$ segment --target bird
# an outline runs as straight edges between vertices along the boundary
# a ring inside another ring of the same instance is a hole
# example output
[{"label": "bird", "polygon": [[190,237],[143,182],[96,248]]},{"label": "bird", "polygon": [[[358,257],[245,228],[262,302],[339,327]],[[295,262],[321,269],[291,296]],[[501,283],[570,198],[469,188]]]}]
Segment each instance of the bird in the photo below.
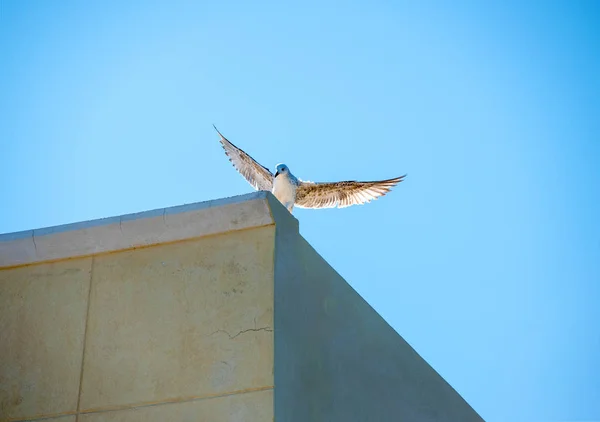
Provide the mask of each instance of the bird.
[{"label": "bird", "polygon": [[405,179],[406,175],[384,180],[374,181],[355,181],[321,182],[303,181],[292,174],[288,166],[283,163],[277,164],[275,175],[266,167],[260,164],[243,150],[235,145],[222,135],[213,123],[214,128],[220,137],[220,142],[229,160],[235,168],[255,190],[264,191],[270,191],[289,212],[293,213],[294,207],[308,209],[343,208],[355,205],[362,205],[385,195],[397,184]]}]

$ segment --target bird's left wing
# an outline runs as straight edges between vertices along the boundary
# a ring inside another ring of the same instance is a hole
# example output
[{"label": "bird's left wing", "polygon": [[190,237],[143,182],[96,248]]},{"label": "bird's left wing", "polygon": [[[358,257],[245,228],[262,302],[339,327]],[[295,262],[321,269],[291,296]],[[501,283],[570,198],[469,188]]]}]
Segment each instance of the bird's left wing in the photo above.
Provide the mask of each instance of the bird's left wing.
[{"label": "bird's left wing", "polygon": [[220,137],[220,141],[227,155],[235,168],[256,190],[262,190],[271,191],[273,184],[273,174],[265,167],[261,165],[248,154],[241,149],[237,147],[223,136],[213,124],[213,126]]},{"label": "bird's left wing", "polygon": [[361,205],[384,195],[390,191],[392,187],[403,180],[406,175],[395,178],[378,181],[359,182],[357,181],[347,181],[327,183],[318,183],[301,181],[297,189],[295,206],[301,208],[342,208],[354,205]]}]

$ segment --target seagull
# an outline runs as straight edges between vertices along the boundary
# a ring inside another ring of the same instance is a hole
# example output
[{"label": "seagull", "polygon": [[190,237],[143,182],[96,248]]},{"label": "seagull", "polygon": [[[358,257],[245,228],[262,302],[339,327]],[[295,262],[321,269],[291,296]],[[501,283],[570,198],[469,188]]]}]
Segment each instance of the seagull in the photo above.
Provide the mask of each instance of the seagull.
[{"label": "seagull", "polygon": [[357,181],[319,182],[303,181],[294,176],[286,164],[277,164],[274,176],[269,169],[261,165],[248,154],[225,138],[213,123],[214,128],[220,137],[220,142],[227,156],[234,167],[256,190],[270,191],[292,214],[294,207],[311,209],[332,208],[343,208],[353,205],[362,205],[383,196],[390,191],[392,187],[403,180],[406,175],[386,180],[361,182]]}]

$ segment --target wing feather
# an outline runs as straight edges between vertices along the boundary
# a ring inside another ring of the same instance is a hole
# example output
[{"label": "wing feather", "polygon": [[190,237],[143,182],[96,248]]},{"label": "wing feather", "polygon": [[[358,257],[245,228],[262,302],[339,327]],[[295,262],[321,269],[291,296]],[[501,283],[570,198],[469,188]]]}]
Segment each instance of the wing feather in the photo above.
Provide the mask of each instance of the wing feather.
[{"label": "wing feather", "polygon": [[331,182],[319,183],[304,181],[300,181],[297,191],[295,206],[301,208],[342,208],[354,205],[362,205],[378,198],[390,192],[393,187],[404,179],[406,175],[400,177],[378,181],[369,181],[365,182],[353,181]]},{"label": "wing feather", "polygon": [[224,149],[227,156],[234,167],[256,190],[262,190],[271,191],[273,186],[273,175],[268,168],[265,167],[260,164],[244,151],[236,146],[224,137],[214,125],[213,126],[220,137],[220,142]]}]

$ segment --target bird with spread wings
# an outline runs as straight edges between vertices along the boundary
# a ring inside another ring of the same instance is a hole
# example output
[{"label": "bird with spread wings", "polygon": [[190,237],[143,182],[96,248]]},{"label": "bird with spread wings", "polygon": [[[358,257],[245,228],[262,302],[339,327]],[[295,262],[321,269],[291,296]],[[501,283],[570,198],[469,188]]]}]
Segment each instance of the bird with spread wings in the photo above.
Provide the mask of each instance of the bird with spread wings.
[{"label": "bird with spread wings", "polygon": [[236,146],[221,134],[217,128],[213,125],[220,137],[220,142],[224,149],[227,156],[237,171],[257,190],[270,191],[291,213],[294,207],[315,209],[324,208],[342,208],[354,205],[362,205],[385,195],[398,183],[402,181],[406,175],[390,179],[377,181],[365,181],[317,182],[303,181],[295,177],[289,170],[288,166],[284,164],[277,164],[276,173],[272,174],[270,170],[260,164],[244,151]]}]

